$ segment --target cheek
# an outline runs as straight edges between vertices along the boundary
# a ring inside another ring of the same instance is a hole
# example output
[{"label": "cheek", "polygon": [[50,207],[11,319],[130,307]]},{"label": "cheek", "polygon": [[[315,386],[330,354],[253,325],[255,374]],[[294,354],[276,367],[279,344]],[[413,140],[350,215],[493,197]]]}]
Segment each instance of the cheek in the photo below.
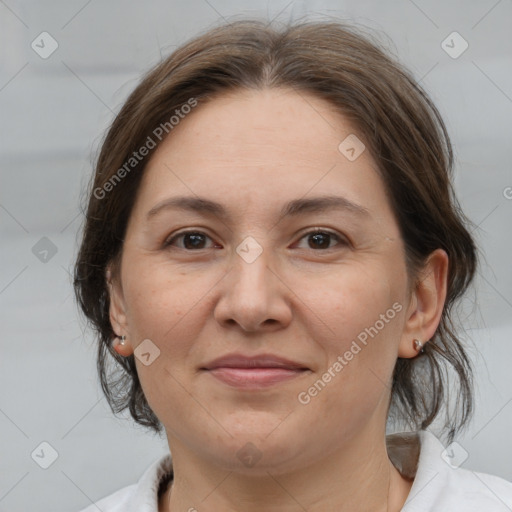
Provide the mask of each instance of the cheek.
[{"label": "cheek", "polygon": [[190,353],[194,348],[194,340],[199,339],[204,325],[199,316],[202,310],[200,300],[211,286],[206,286],[203,280],[197,280],[161,264],[132,267],[132,279],[126,283],[126,298],[129,309],[130,330],[133,334],[134,348],[144,340],[149,339],[157,348],[158,355],[150,365],[143,364],[143,360],[136,357],[137,372],[148,404],[166,426],[173,424],[175,411],[189,410],[191,406],[190,396],[186,389],[190,378]]},{"label": "cheek", "polygon": [[332,273],[324,279],[324,284],[318,283],[309,294],[308,301],[312,307],[325,322],[337,339],[347,340],[356,336],[366,328],[374,324],[392,305],[401,295],[399,291],[400,283],[392,283],[387,279],[385,271],[377,268],[370,270],[362,266],[355,266],[351,269],[343,268],[337,273]]},{"label": "cheek", "polygon": [[151,259],[142,257],[133,258],[130,265],[126,265],[127,270],[125,295],[129,314],[130,328],[135,332],[138,339],[150,338],[155,340],[156,344],[175,338],[180,339],[179,332],[182,327],[184,317],[190,314],[198,300],[207,293],[209,279],[198,279],[186,273],[159,262],[143,261]]},{"label": "cheek", "polygon": [[314,305],[314,310],[323,321],[324,328],[317,331],[316,341],[325,355],[325,366],[319,371],[329,383],[330,388],[341,387],[356,400],[364,392],[373,392],[370,388],[375,385],[380,388],[388,382],[396,360],[401,331],[404,307],[401,288],[403,284],[399,279],[392,282],[383,278],[386,274],[378,271],[373,273],[365,272],[342,272],[337,279],[329,278],[330,287],[322,293],[312,293],[307,300]]}]

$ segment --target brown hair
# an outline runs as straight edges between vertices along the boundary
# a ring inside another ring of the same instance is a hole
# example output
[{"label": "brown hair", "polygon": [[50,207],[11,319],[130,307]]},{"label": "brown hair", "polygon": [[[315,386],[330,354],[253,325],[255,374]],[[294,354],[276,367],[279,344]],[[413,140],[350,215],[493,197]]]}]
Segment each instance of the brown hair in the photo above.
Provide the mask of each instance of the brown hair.
[{"label": "brown hair", "polygon": [[438,329],[422,355],[412,359],[398,359],[393,376],[390,418],[415,428],[425,428],[432,423],[448,400],[448,379],[451,371],[458,380],[459,390],[454,407],[446,408],[444,429],[450,439],[467,423],[472,413],[473,401],[471,364],[452,324],[452,308],[473,279],[477,263],[476,247],[466,226],[469,222],[461,211],[451,185],[453,158],[450,140],[438,110],[414,78],[368,35],[353,27],[334,22],[305,22],[278,29],[256,19],[225,24],[200,35],[177,50],[148,73],[132,93],[114,120],[104,140],[91,184],[82,241],[75,267],[74,282],[76,296],[81,309],[97,333],[99,339],[97,364],[102,387],[114,414],[128,408],[135,421],[158,432],[162,432],[162,425],[147,403],[139,381],[133,356],[121,357],[110,346],[115,336],[109,318],[109,298],[105,277],[106,266],[111,262],[114,279],[118,268],[127,224],[148,157],[134,163],[132,171],[125,164],[154,134],[157,127],[169,122],[170,116],[192,100],[201,104],[224,92],[244,88],[258,89],[280,87],[311,93],[327,101],[357,128],[379,168],[405,244],[407,270],[412,282],[417,278],[428,256],[437,248],[445,249],[449,257],[449,271],[446,303]]}]

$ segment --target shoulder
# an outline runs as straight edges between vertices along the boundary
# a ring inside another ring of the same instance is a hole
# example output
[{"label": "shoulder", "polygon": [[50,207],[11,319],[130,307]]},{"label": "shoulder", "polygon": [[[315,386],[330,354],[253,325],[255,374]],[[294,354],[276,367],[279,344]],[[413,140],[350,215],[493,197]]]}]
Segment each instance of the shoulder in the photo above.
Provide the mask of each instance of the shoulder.
[{"label": "shoulder", "polygon": [[414,480],[408,497],[402,509],[403,512],[480,512],[484,510],[488,512],[510,512],[512,508],[512,483],[499,477],[466,469],[461,466],[467,455],[462,446],[457,443],[453,443],[446,448],[431,432],[421,431],[416,433],[406,434],[404,444],[413,446],[415,438],[420,446],[417,452],[416,464]]},{"label": "shoulder", "polygon": [[80,511],[81,512],[98,512],[99,509],[103,512],[126,512],[128,504],[133,500],[133,498],[137,491],[137,483],[123,488],[103,498]]},{"label": "shoulder", "polygon": [[[432,492],[425,488],[425,495],[431,495],[431,509],[441,512],[445,510],[449,511],[480,512],[484,510],[488,512],[506,512],[512,510],[512,483],[493,475],[477,472],[462,468],[452,468],[448,467],[446,471],[440,471],[432,477]],[[420,493],[417,499],[421,499]]]},{"label": "shoulder", "polygon": [[172,460],[169,453],[151,464],[143,474],[137,483],[122,488],[107,496],[102,498],[79,512],[98,512],[99,509],[103,512],[158,512],[158,494],[160,485],[172,472]]}]

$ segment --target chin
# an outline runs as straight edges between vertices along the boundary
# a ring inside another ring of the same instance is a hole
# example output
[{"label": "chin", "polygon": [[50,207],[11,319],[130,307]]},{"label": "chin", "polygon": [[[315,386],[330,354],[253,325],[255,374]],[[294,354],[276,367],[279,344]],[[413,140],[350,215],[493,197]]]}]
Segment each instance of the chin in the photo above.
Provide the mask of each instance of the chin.
[{"label": "chin", "polygon": [[[268,476],[268,472],[278,474],[291,470],[291,461],[301,455],[303,451],[293,437],[287,433],[284,428],[280,433],[278,428],[262,429],[248,428],[244,430],[242,425],[238,425],[237,433],[233,433],[230,429],[226,428],[234,437],[229,437],[227,433],[223,439],[224,443],[220,440],[205,447],[216,464],[228,471],[233,471],[237,473],[256,476]],[[215,450],[212,452],[212,445]]]}]

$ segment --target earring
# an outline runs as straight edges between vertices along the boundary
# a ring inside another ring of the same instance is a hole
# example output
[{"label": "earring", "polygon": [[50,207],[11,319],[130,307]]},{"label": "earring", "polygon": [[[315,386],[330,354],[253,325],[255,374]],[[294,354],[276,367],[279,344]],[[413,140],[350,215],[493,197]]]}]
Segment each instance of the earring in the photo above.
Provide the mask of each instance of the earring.
[{"label": "earring", "polygon": [[414,346],[415,350],[419,352],[420,353],[424,353],[423,343],[420,340],[416,339],[414,341]]},{"label": "earring", "polygon": [[123,335],[118,338],[120,338],[119,345],[124,346],[125,344],[126,337],[127,336]]}]

